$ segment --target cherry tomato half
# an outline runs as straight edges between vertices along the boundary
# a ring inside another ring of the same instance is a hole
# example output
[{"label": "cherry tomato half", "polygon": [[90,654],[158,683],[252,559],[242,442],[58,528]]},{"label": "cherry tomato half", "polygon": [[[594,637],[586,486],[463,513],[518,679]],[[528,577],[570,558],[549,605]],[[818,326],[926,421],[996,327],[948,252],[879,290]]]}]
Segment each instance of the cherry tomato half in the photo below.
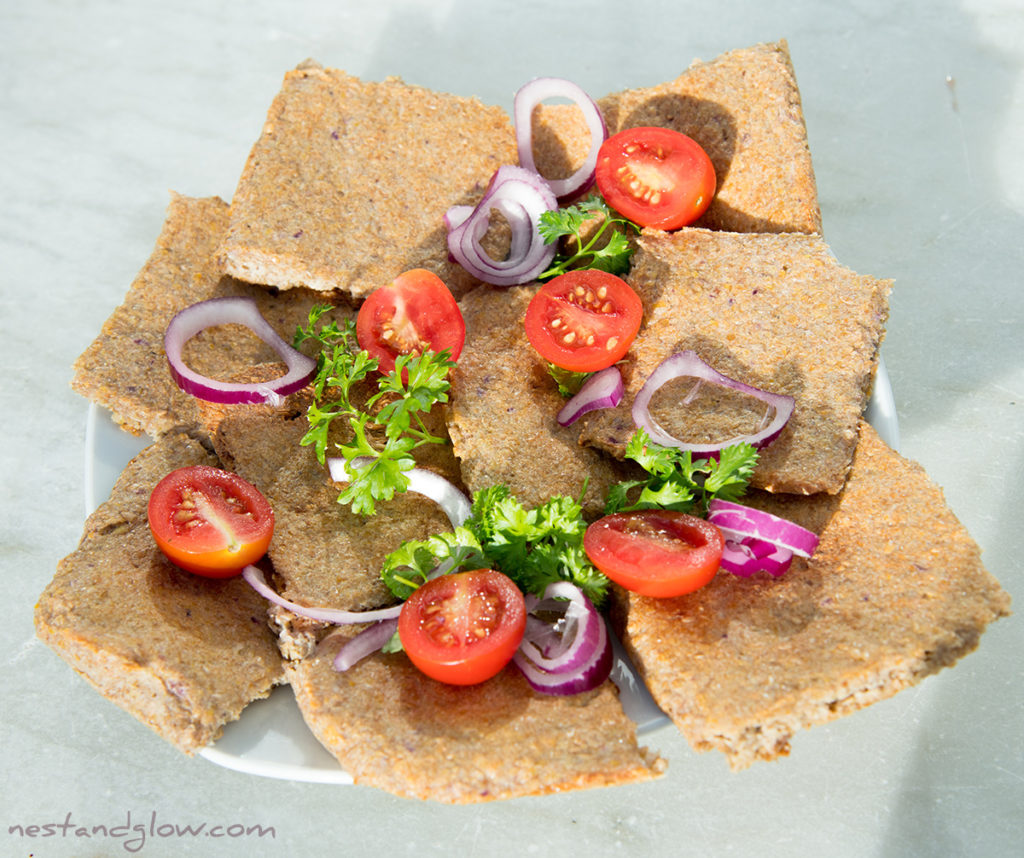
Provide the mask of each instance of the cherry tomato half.
[{"label": "cherry tomato half", "polygon": [[427,269],[412,269],[401,274],[389,285],[377,289],[366,298],[357,315],[356,332],[359,346],[378,359],[378,370],[386,373],[394,369],[396,357],[401,354],[419,355],[428,349],[436,353],[449,349],[452,360],[457,360],[462,350],[465,338],[465,323],[454,297],[441,279]]},{"label": "cherry tomato half", "polygon": [[274,513],[268,501],[254,486],[235,474],[208,466],[190,466],[173,471],[161,480],[151,493],[148,505],[148,521],[157,545],[172,563],[190,572],[212,578],[226,578],[239,574],[244,567],[259,560],[267,551],[274,529]]},{"label": "cherry tomato half", "polygon": [[716,175],[709,157],[698,143],[682,133],[666,128],[645,126],[627,129],[611,136],[600,146],[595,176],[598,189],[610,206],[627,218],[642,226],[673,230],[692,223],[704,213],[712,201],[716,188]]},{"label": "cherry tomato half", "polygon": [[626,354],[638,331],[642,320],[643,308],[640,298],[624,280],[610,273],[594,269],[572,270],[545,283],[533,297],[526,311],[525,326],[527,336],[534,348],[545,360],[567,370],[582,372],[598,371],[614,364]]},{"label": "cherry tomato half", "polygon": [[399,619],[398,630],[403,647],[413,664],[426,675],[443,682],[458,685],[473,685],[493,677],[511,660],[522,639],[526,622],[525,600],[518,588],[506,575],[493,570],[481,569],[439,576],[418,588],[403,605]]},{"label": "cherry tomato half", "polygon": [[667,597],[682,595],[696,590],[710,582],[718,570],[724,544],[724,537],[718,528],[705,520],[676,511],[653,509],[607,515],[590,525],[584,535],[584,548],[592,563],[609,578],[625,588],[646,596]]}]

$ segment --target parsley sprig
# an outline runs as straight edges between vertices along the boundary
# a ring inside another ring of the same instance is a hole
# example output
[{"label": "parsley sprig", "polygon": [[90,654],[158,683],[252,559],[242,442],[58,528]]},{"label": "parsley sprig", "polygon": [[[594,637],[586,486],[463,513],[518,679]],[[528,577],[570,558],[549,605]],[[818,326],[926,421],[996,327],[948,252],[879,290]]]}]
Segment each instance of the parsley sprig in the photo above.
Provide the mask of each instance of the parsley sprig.
[{"label": "parsley sprig", "polygon": [[[633,248],[626,234],[611,227],[617,224],[627,230],[638,231],[636,224],[622,217],[612,210],[599,195],[591,195],[577,204],[542,213],[539,222],[539,232],[545,243],[550,244],[564,238],[570,239],[568,246],[574,250],[556,255],[552,265],[538,276],[541,281],[564,273],[572,268],[595,268],[617,274],[625,273],[629,268]],[[600,218],[601,222],[589,239],[584,239],[584,226]],[[602,245],[599,239],[608,232],[607,241]]]},{"label": "parsley sprig", "polygon": [[433,576],[460,569],[485,567],[498,569],[514,581],[522,591],[542,595],[548,584],[561,580],[569,580],[578,586],[598,608],[603,605],[609,581],[590,562],[583,548],[583,536],[587,527],[579,502],[557,495],[538,507],[526,509],[503,484],[475,492],[470,516],[464,524],[453,531],[421,540],[408,541],[385,559],[381,578],[398,598],[404,599]]},{"label": "parsley sprig", "polygon": [[447,374],[454,364],[447,351],[438,354],[428,351],[416,356],[399,355],[393,370],[377,378],[378,361],[357,345],[354,320],[349,319],[341,326],[334,320],[321,324],[322,316],[332,308],[328,305],[316,305],[310,312],[307,326],[298,328],[294,340],[295,347],[311,339],[321,344],[313,386],[314,399],[306,411],[309,428],[300,444],[313,447],[322,465],[331,444],[331,427],[340,418],[346,419],[351,435],[346,443],[332,442],[346,461],[350,479],[338,499],[358,514],[374,515],[376,502],[386,501],[408,488],[409,480],[405,473],[417,465],[411,452],[426,443],[446,444],[446,439],[430,433],[422,418],[435,404],[447,402],[450,385]]},{"label": "parsley sprig", "polygon": [[661,446],[653,442],[643,429],[637,429],[626,446],[625,457],[634,460],[648,472],[648,478],[621,482],[611,487],[606,502],[605,513],[610,513],[650,508],[666,508],[705,516],[711,498],[736,501],[745,491],[758,461],[758,452],[746,441],[723,448],[717,458],[694,459],[691,451]]}]

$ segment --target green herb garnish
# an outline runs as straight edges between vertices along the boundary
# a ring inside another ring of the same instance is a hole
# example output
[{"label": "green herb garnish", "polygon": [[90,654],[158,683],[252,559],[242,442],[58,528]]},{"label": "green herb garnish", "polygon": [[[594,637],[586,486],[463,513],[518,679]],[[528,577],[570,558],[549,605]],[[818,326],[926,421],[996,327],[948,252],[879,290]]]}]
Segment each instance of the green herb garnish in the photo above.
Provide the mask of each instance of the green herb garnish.
[{"label": "green herb garnish", "polygon": [[594,373],[590,372],[579,372],[562,368],[548,362],[547,368],[550,375],[556,384],[560,395],[565,398],[570,398],[578,392],[586,381]]},{"label": "green herb garnish", "polygon": [[[633,247],[624,233],[613,229],[608,234],[607,241],[601,246],[600,239],[613,225],[618,224],[629,230],[638,231],[637,225],[615,213],[599,195],[591,195],[579,203],[552,211],[545,212],[540,215],[539,232],[545,243],[550,244],[567,237],[570,248],[576,248],[571,252],[557,254],[549,268],[538,276],[541,281],[564,273],[573,268],[593,268],[617,274],[625,273],[629,268]],[[584,226],[598,219],[603,220],[588,240],[584,240],[583,234]]]},{"label": "green herb garnish", "polygon": [[691,451],[661,446],[653,442],[643,429],[638,429],[627,444],[624,457],[634,460],[648,472],[649,478],[618,483],[610,489],[604,512],[610,513],[652,508],[666,508],[705,516],[712,498],[734,501],[744,494],[758,460],[758,452],[746,441],[723,448],[717,458],[703,458],[694,460]]},{"label": "green herb garnish", "polygon": [[550,583],[566,579],[577,585],[598,608],[604,603],[609,580],[590,563],[582,546],[586,525],[579,502],[563,496],[554,497],[538,507],[527,509],[511,494],[507,486],[499,485],[474,493],[471,515],[464,524],[453,531],[422,540],[408,541],[386,558],[382,572],[383,581],[398,598],[404,599],[433,575],[465,568],[495,568],[511,578],[523,592],[541,595]]},{"label": "green herb garnish", "polygon": [[313,447],[319,461],[325,464],[332,424],[339,418],[346,418],[351,434],[346,443],[333,443],[345,460],[351,477],[338,499],[357,513],[373,515],[377,501],[385,501],[408,489],[407,472],[417,465],[411,451],[426,443],[447,444],[447,439],[431,434],[421,416],[438,403],[448,402],[448,372],[454,364],[448,351],[438,354],[428,351],[416,356],[399,355],[394,370],[380,377],[373,390],[378,361],[357,345],[354,320],[348,320],[341,328],[335,321],[319,324],[330,305],[317,305],[310,311],[308,327],[299,327],[294,340],[296,346],[313,339],[321,345],[313,387],[314,399],[307,411],[309,428],[300,444]]}]

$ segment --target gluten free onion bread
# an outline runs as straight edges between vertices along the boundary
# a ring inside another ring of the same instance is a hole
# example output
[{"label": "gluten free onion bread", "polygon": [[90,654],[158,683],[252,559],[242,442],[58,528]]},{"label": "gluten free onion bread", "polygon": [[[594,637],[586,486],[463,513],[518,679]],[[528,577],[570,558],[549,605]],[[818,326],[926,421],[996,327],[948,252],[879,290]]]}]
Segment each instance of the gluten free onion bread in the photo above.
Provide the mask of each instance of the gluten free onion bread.
[{"label": "gluten free onion bread", "polygon": [[484,285],[474,290],[459,302],[467,330],[464,350],[452,374],[451,402],[448,411],[448,428],[467,488],[472,492],[503,483],[527,508],[539,505],[555,494],[583,499],[584,510],[592,517],[600,512],[609,487],[626,476],[622,463],[578,443],[578,429],[560,427],[554,418],[563,402],[542,360],[531,346],[524,332],[523,317],[536,286],[497,288]]},{"label": "gluten free onion bread", "polygon": [[266,603],[242,579],[204,579],[178,569],[165,558],[150,534],[146,512],[151,489],[171,470],[193,464],[217,465],[217,459],[197,441],[185,435],[172,434],[147,448],[129,463],[117,482],[110,498],[88,518],[79,547],[60,563],[56,574],[41,596],[35,610],[36,634],[105,696],[187,754],[193,754],[216,739],[225,723],[235,720],[250,701],[265,697],[284,677],[275,639],[266,625]]},{"label": "gluten free onion bread", "polygon": [[795,731],[834,719],[889,696],[950,665],[975,648],[987,624],[1009,613],[1010,598],[983,566],[978,548],[921,467],[890,450],[865,422],[848,482],[840,495],[803,498],[760,493],[744,501],[790,519],[820,534],[820,544],[810,561],[796,558],[785,576],[740,578],[721,571],[709,585],[685,597],[656,600],[617,590],[611,615],[621,639],[656,701],[697,750],[721,749],[734,769],[787,754]]},{"label": "gluten free onion bread", "polygon": [[[192,198],[174,194],[170,201],[163,227],[154,249],[128,291],[122,303],[105,322],[99,335],[75,362],[72,388],[110,411],[115,422],[133,434],[145,433],[155,438],[177,427],[197,426],[200,421],[196,400],[178,387],[170,375],[163,347],[164,333],[173,316],[191,304],[216,297],[241,296],[254,298],[262,313],[284,339],[290,342],[298,324],[306,322],[310,308],[316,303],[338,303],[337,318],[353,311],[331,297],[301,289],[283,292],[245,283],[223,275],[215,253],[228,224],[228,205],[218,197]],[[226,378],[257,363],[277,358],[273,350],[241,326],[223,326],[197,335],[187,346],[184,357],[191,367],[202,374]]]},{"label": "gluten free onion bread", "polygon": [[478,686],[450,686],[428,678],[417,670],[403,653],[372,655],[341,675],[330,664],[346,633],[327,638],[313,657],[286,665],[287,676],[310,728],[358,783],[377,787],[402,796],[451,803],[469,803],[647,780],[662,774],[666,762],[636,744],[635,726],[623,712],[614,685],[608,681],[593,691],[565,698],[535,693],[513,666]]},{"label": "gluten free onion bread", "polygon": [[477,100],[435,92],[390,78],[382,82],[365,82],[344,72],[307,63],[288,73],[268,112],[261,135],[253,147],[231,203],[230,226],[221,248],[225,272],[246,281],[288,289],[300,285],[316,290],[341,290],[360,298],[411,268],[428,268],[458,295],[475,283],[461,267],[449,261],[443,217],[449,207],[476,201],[498,166],[517,160],[510,118],[501,108],[486,106]]},{"label": "gluten free onion bread", "polygon": [[[821,216],[800,96],[786,41],[733,50],[707,62],[696,61],[675,79],[650,87],[626,90],[597,99],[610,133],[645,125],[671,128],[695,139],[705,149],[715,168],[718,188],[710,206],[695,226],[734,232],[821,233]],[[579,110],[571,105],[544,104],[535,109],[535,159],[542,174],[555,178],[567,175],[584,159],[590,141]]]},{"label": "gluten free onion bread", "polygon": [[[581,440],[620,456],[635,428],[630,408],[637,393],[655,368],[672,353],[691,349],[719,372],[752,386],[795,397],[796,410],[780,436],[762,451],[752,484],[773,491],[806,494],[841,490],[857,443],[857,424],[869,398],[886,319],[891,282],[857,274],[838,263],[821,237],[797,234],[736,234],[694,228],[672,233],[644,230],[627,279],[644,302],[644,323],[622,368],[626,391],[620,406],[583,417]],[[677,437],[708,442],[749,434],[761,415],[737,407],[733,426],[721,401],[699,399],[687,405],[688,390],[672,382],[654,396],[652,411],[666,429]]]}]

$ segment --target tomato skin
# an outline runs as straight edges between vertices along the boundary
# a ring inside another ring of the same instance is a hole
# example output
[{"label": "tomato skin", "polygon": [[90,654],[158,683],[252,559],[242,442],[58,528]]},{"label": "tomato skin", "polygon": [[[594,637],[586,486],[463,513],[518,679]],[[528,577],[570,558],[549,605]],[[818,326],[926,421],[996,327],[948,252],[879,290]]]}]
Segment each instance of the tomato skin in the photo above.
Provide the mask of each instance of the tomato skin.
[{"label": "tomato skin", "polygon": [[584,535],[584,548],[592,563],[609,578],[627,589],[643,595],[662,598],[682,595],[697,590],[710,582],[717,573],[724,546],[724,538],[720,530],[706,520],[671,510],[653,509],[611,514],[591,524]]},{"label": "tomato skin", "polygon": [[508,664],[521,643],[526,623],[525,599],[517,586],[506,576],[496,570],[481,569],[440,576],[419,587],[404,604],[399,618],[398,631],[405,652],[420,671],[436,680],[455,685],[474,685],[493,677]]},{"label": "tomato skin", "polygon": [[160,481],[151,493],[147,509],[150,528],[158,547],[173,564],[192,573],[211,578],[226,578],[238,575],[244,567],[257,561],[266,553],[274,531],[274,512],[268,501],[256,488],[236,474],[209,466],[189,466],[172,471]]},{"label": "tomato skin", "polygon": [[643,306],[639,296],[624,280],[610,273],[594,269],[571,270],[543,284],[531,300],[526,312],[525,323],[526,334],[536,351],[546,360],[564,369],[580,372],[594,372],[610,366],[620,360],[629,350],[642,322]]},{"label": "tomato skin", "polygon": [[383,373],[393,371],[396,357],[401,354],[419,354],[428,349],[436,353],[449,349],[452,360],[457,360],[463,348],[466,330],[462,314],[452,293],[438,276],[425,269],[412,269],[401,274],[389,285],[377,289],[366,298],[357,315],[356,332],[359,346],[378,360],[378,369]]},{"label": "tomato skin", "polygon": [[612,208],[639,225],[669,231],[693,223],[707,210],[715,193],[717,182],[713,165],[703,148],[691,138],[673,129],[643,126],[624,130],[608,138],[600,148],[596,168],[596,183],[602,195]]}]

